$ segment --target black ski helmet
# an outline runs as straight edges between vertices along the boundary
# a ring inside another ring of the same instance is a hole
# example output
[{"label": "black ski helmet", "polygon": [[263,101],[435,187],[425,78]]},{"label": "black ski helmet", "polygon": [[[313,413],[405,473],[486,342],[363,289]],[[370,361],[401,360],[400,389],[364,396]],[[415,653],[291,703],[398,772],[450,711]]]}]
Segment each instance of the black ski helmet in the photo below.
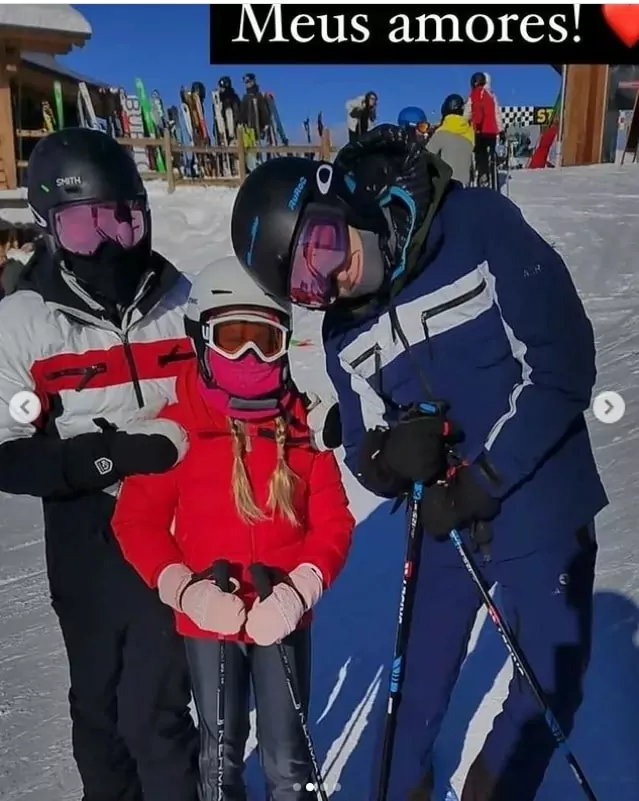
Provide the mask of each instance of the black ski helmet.
[{"label": "black ski helmet", "polygon": [[218,83],[218,87],[223,90],[229,90],[232,86],[232,82],[230,76],[224,76],[219,79]]},{"label": "black ski helmet", "polygon": [[280,299],[289,300],[289,282],[290,260],[303,213],[311,203],[322,204],[342,213],[347,224],[359,229],[373,231],[382,236],[389,234],[386,219],[374,197],[364,189],[360,189],[338,165],[325,162],[316,162],[304,157],[274,158],[257,166],[248,176],[238,191],[232,211],[231,226],[231,239],[236,256],[265,291]]},{"label": "black ski helmet", "polygon": [[441,116],[444,117],[448,115],[463,115],[465,104],[464,98],[458,94],[452,94],[447,96],[441,107]]},{"label": "black ski helmet", "polygon": [[486,85],[486,75],[482,72],[475,72],[471,77],[470,83],[472,88],[478,87]]},{"label": "black ski helmet", "polygon": [[151,249],[150,227],[151,223],[146,190],[134,161],[127,151],[112,137],[98,130],[82,128],[68,128],[50,134],[39,141],[33,150],[29,160],[27,174],[27,200],[36,223],[43,231],[47,245],[53,254],[56,250],[52,227],[52,213],[63,206],[89,202],[120,202],[141,201],[145,209],[146,237],[149,253]]}]

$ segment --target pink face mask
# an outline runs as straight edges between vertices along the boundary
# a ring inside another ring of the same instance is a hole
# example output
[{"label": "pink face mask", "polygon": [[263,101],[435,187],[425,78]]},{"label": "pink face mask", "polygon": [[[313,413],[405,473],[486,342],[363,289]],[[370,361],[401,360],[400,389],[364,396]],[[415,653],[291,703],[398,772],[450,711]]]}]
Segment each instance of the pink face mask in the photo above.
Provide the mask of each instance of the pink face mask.
[{"label": "pink face mask", "polygon": [[[203,381],[199,381],[200,391],[205,400],[219,411],[235,418],[248,420],[269,418],[279,413],[279,409],[243,409],[233,408],[231,404],[232,399],[250,400],[270,396],[277,397],[280,393],[283,375],[283,367],[281,361],[268,364],[263,362],[254,354],[250,352],[238,360],[231,360],[207,348],[206,357],[214,382],[214,387],[207,387]],[[282,397],[281,402],[286,402]]]}]

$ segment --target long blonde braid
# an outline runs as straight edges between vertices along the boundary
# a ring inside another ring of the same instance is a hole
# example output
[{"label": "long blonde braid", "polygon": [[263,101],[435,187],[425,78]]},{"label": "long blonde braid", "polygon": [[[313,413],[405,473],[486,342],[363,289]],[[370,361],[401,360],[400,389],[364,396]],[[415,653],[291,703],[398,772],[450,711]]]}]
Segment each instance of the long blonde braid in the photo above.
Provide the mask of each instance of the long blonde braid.
[{"label": "long blonde braid", "polygon": [[[275,420],[275,436],[277,452],[277,463],[269,483],[267,506],[273,518],[277,512],[294,525],[299,525],[294,504],[295,481],[297,477],[286,461],[287,424],[281,416]],[[244,455],[248,449],[248,441],[243,424],[239,421],[231,419],[229,422],[233,448],[232,490],[238,514],[247,523],[261,522],[270,518],[256,504],[244,462]]]}]

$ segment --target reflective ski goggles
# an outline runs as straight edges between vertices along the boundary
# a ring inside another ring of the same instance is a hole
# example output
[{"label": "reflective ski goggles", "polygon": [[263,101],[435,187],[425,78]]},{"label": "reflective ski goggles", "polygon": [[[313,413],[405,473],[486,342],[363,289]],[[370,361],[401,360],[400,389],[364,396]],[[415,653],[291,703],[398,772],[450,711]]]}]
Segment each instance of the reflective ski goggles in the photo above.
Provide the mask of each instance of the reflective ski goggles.
[{"label": "reflective ski goggles", "polygon": [[298,305],[313,309],[328,308],[339,295],[335,276],[350,263],[350,240],[348,226],[344,217],[335,210],[316,204],[309,204],[300,224],[299,234],[293,247],[289,283],[289,296],[291,301]]},{"label": "reflective ski goggles", "polygon": [[427,134],[430,129],[430,123],[424,121],[409,125],[418,133],[423,135]]},{"label": "reflective ski goggles", "polygon": [[59,247],[73,254],[89,256],[94,254],[103,243],[109,241],[115,242],[128,249],[137,246],[147,233],[146,203],[141,200],[124,202],[88,202],[71,205],[53,211],[51,221],[52,232]]},{"label": "reflective ski goggles", "polygon": [[257,314],[235,312],[210,318],[202,325],[202,334],[206,345],[215,352],[231,360],[237,360],[252,350],[262,361],[269,363],[280,360],[288,351],[289,328],[280,323]]}]

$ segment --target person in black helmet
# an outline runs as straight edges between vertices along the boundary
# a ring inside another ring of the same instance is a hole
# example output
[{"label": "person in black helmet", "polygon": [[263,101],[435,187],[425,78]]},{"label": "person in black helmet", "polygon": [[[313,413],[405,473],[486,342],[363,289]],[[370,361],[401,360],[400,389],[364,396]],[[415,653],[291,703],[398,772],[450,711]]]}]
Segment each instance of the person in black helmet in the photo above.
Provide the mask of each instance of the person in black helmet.
[{"label": "person in black helmet", "polygon": [[272,122],[269,106],[257,83],[255,73],[246,73],[243,77],[245,92],[241,102],[240,115],[241,122],[245,127],[254,131],[258,142],[266,137],[270,126]]},{"label": "person in black helmet", "polygon": [[473,74],[471,78],[471,91],[465,109],[465,115],[475,131],[475,163],[477,175],[477,182],[479,186],[489,186],[494,189],[498,189],[498,182],[496,152],[496,146],[504,128],[498,101],[491,87],[491,79],[488,73],[479,72]]},{"label": "person in black helmet", "polygon": [[[154,419],[160,410],[174,399],[175,378],[194,355],[183,328],[183,314],[191,283],[151,247],[151,218],[146,191],[131,157],[114,139],[96,130],[64,129],[42,139],[33,150],[28,167],[28,202],[42,237],[16,288],[0,305],[0,491],[42,498],[47,569],[53,609],[59,620],[69,662],[73,752],[83,784],[83,801],[197,801],[197,735],[189,713],[190,687],[182,639],[174,634],[172,613],[125,562],[110,527],[119,482],[127,476],[162,473],[180,462],[188,446],[184,433],[177,425]],[[11,397],[25,391],[31,423],[13,418],[10,411]]]},{"label": "person in black helmet", "polygon": [[218,80],[218,86],[222,108],[223,116],[226,128],[226,135],[229,142],[233,141],[236,136],[236,128],[241,120],[240,107],[241,109],[241,103],[240,99],[232,85],[231,77],[223,76]]},{"label": "person in black helmet", "polygon": [[[274,159],[257,168],[238,189],[230,228],[235,252],[263,289],[306,308],[324,312],[322,333],[327,372],[338,399],[346,465],[364,488],[396,503],[410,497],[415,482],[425,485],[417,510],[423,531],[419,571],[412,576],[413,603],[403,657],[403,676],[392,754],[373,763],[388,769],[388,801],[434,801],[433,751],[482,601],[449,535],[457,529],[487,585],[500,584],[500,605],[563,730],[569,734],[582,699],[591,643],[593,587],[597,549],[593,519],[608,503],[593,455],[585,419],[596,377],[596,354],[593,330],[562,257],[527,222],[518,207],[500,193],[451,181],[451,168],[395,126],[381,125],[338,153],[333,164],[295,158]],[[525,681],[514,680],[499,715],[467,774],[460,801],[534,801],[557,745]],[[368,799],[379,799],[379,774],[376,781]],[[425,415],[422,403],[437,402]]]},{"label": "person in black helmet", "polygon": [[469,186],[471,181],[474,141],[475,137],[472,127],[464,118],[464,100],[459,94],[452,94],[445,99],[441,108],[441,122],[437,129],[426,145],[427,149],[444,160],[453,169],[453,179],[458,181],[465,186]]}]

